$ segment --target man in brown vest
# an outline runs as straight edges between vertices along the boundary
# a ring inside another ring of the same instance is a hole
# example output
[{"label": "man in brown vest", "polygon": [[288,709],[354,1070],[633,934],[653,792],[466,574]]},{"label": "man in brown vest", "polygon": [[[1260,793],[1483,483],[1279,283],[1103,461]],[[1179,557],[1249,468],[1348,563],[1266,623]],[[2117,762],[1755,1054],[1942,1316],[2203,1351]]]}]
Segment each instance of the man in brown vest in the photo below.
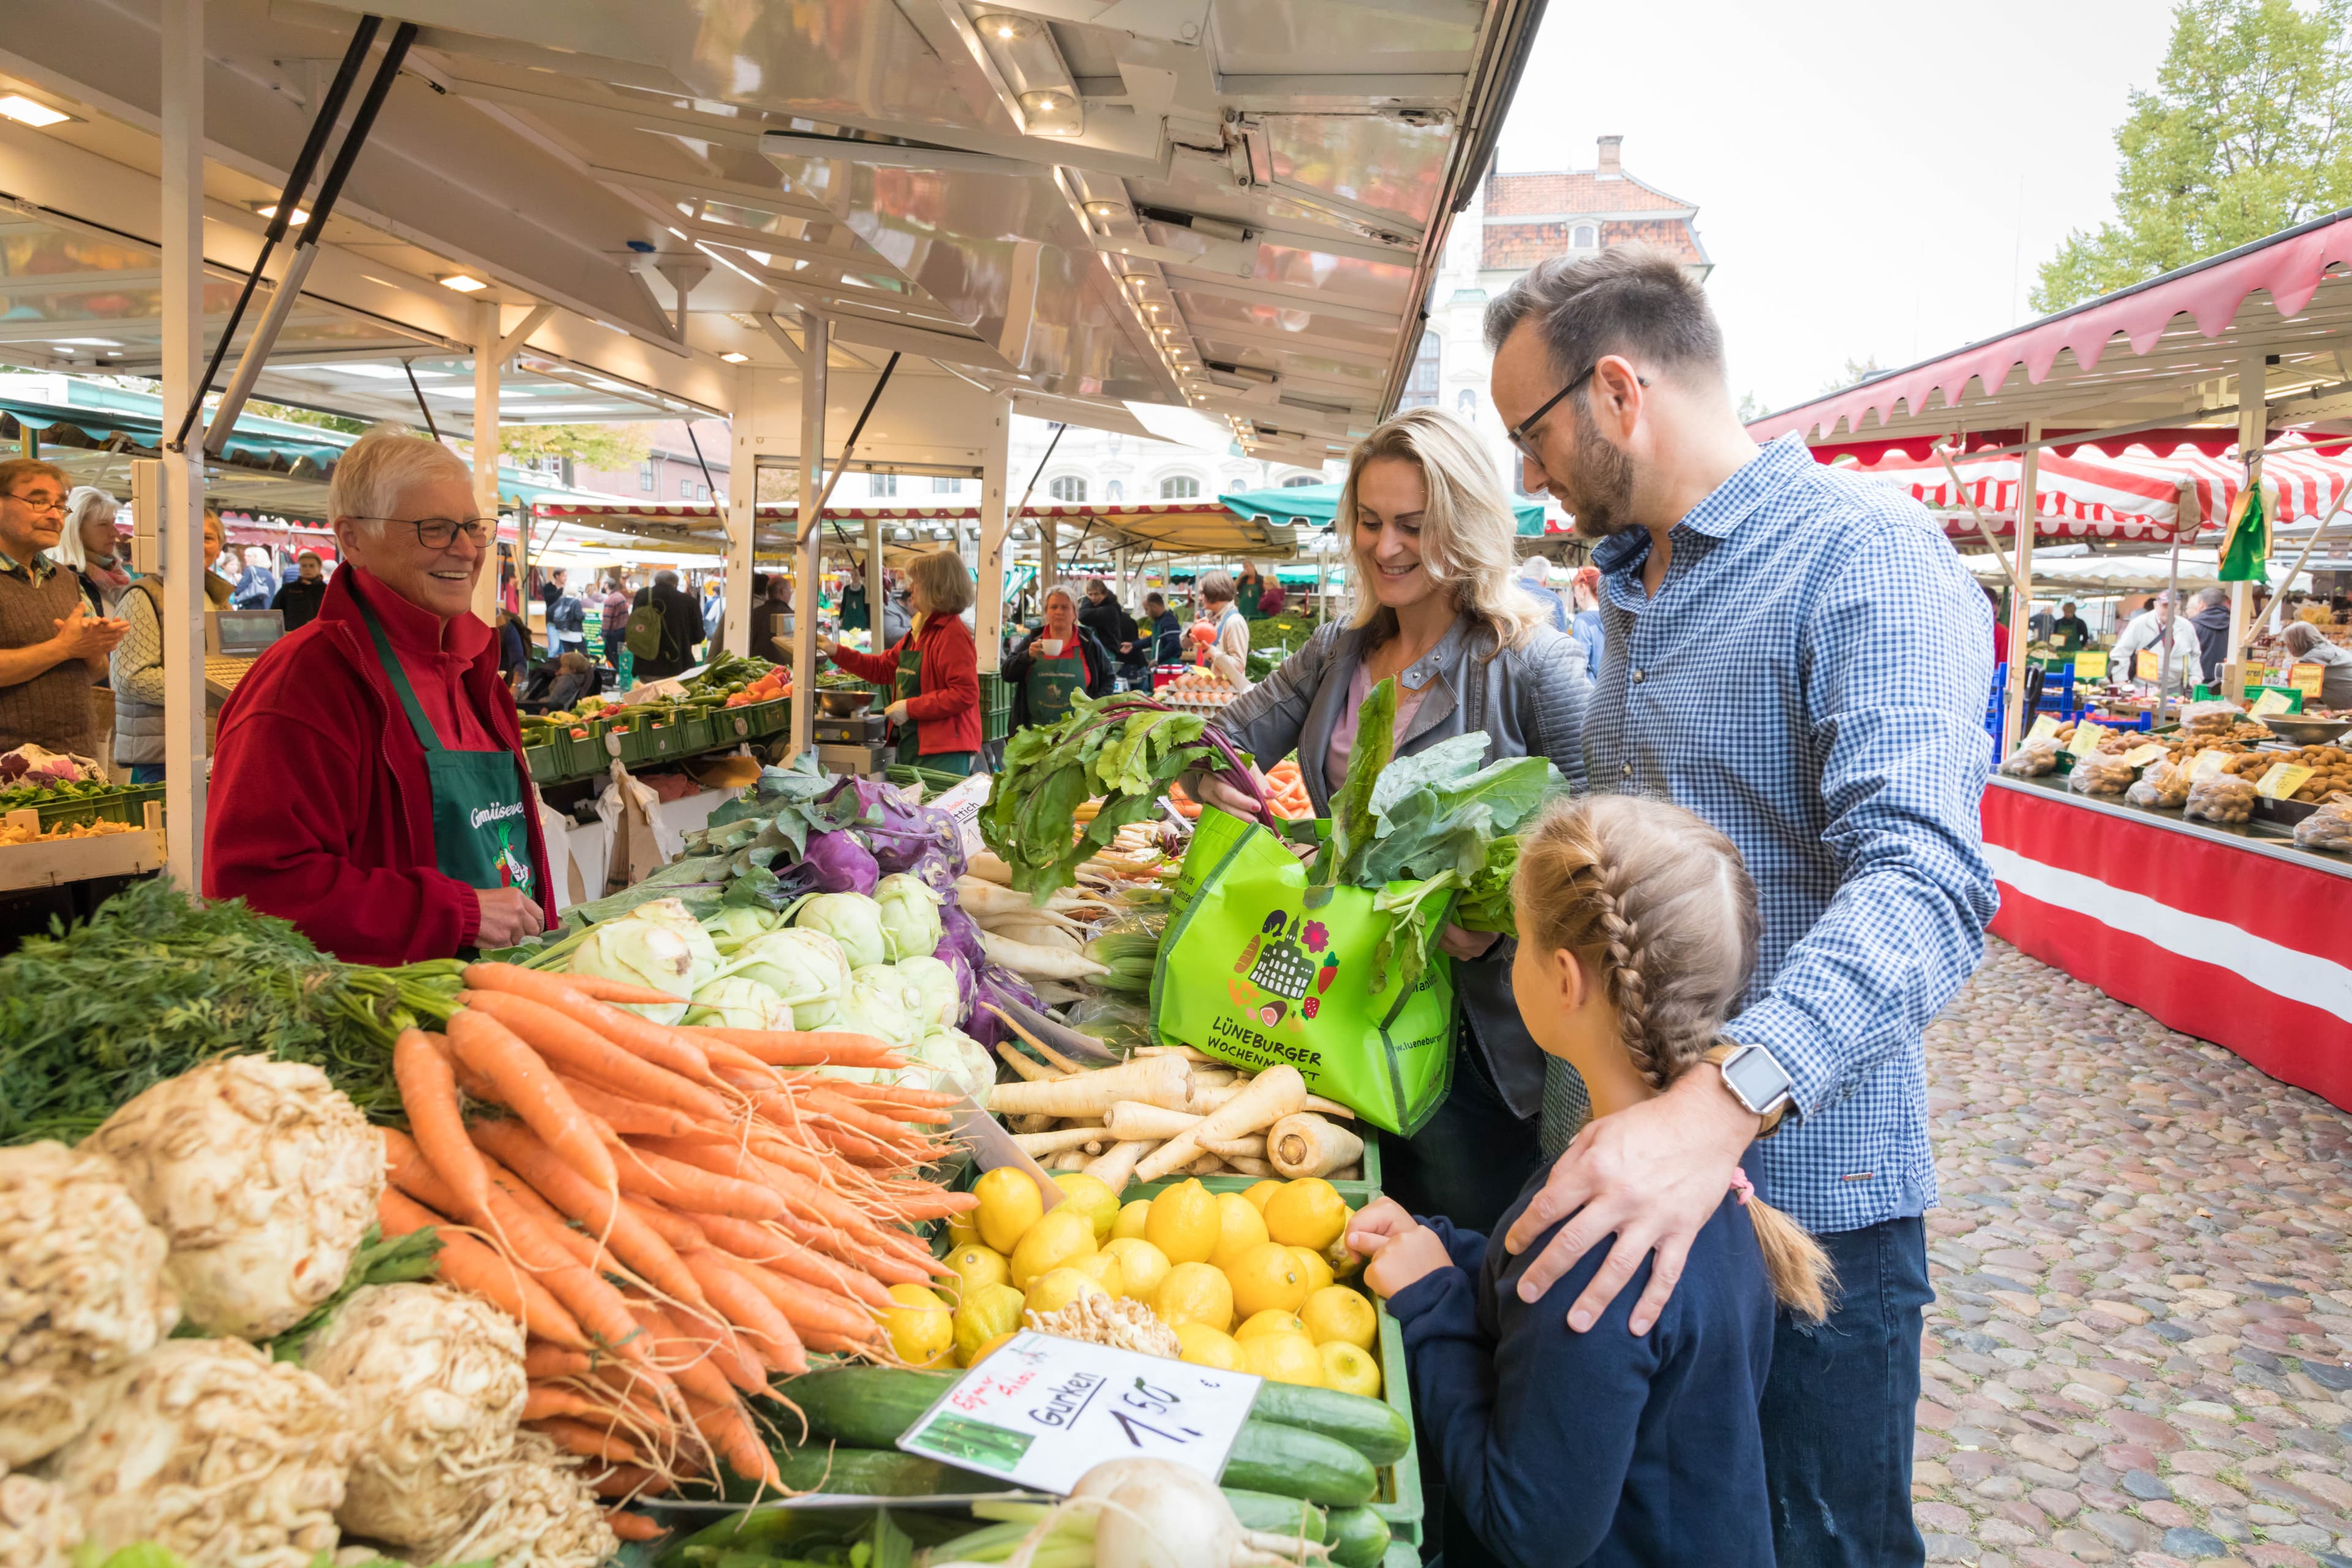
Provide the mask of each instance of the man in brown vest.
[{"label": "man in brown vest", "polygon": [[56,752],[95,758],[101,754],[104,736],[94,733],[91,687],[107,673],[108,656],[125,633],[123,620],[89,616],[74,574],[54,563],[43,553],[59,542],[69,483],[63,470],[33,458],[0,461],[0,752],[30,743]]}]

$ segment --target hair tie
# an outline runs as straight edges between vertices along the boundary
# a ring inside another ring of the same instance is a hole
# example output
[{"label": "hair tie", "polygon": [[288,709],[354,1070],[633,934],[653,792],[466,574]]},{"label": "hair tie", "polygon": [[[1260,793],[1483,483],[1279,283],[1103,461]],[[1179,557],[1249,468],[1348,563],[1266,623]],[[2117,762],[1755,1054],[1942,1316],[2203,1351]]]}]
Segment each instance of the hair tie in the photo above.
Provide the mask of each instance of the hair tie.
[{"label": "hair tie", "polygon": [[1739,1205],[1746,1206],[1754,1195],[1754,1188],[1744,1169],[1736,1167],[1729,1183],[1729,1191],[1736,1198]]}]

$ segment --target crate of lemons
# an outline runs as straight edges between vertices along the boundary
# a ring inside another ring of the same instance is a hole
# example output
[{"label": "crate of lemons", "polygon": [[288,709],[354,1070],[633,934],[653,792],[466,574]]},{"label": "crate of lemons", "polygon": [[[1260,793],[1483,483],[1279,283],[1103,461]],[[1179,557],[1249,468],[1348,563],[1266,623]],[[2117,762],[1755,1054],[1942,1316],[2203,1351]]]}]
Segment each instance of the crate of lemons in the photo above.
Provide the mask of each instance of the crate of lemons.
[{"label": "crate of lemons", "polygon": [[936,1289],[898,1284],[889,1290],[899,1305],[881,1314],[896,1352],[912,1366],[974,1365],[1024,1324],[1024,1313],[1054,1313],[1089,1293],[1139,1301],[1175,1333],[1188,1362],[1371,1397],[1381,1394],[1377,1312],[1370,1298],[1339,1278],[1360,1266],[1342,1242],[1350,1209],[1332,1183],[1319,1178],[1262,1181],[1242,1192],[1212,1193],[1194,1178],[1124,1205],[1100,1179],[1075,1172],[1054,1176],[1066,1196],[1048,1212],[1033,1179],[1009,1166],[982,1174],[973,1188],[979,1206],[950,1220],[947,1262],[957,1279]]}]

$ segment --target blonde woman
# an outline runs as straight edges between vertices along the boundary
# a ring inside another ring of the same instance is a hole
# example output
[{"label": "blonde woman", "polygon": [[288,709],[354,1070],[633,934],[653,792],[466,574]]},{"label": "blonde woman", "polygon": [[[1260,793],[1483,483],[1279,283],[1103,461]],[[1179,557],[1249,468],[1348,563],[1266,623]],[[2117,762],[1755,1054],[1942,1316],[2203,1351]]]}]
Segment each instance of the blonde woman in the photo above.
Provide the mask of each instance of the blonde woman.
[{"label": "blonde woman", "polygon": [[[1237,747],[1269,763],[1295,751],[1318,816],[1342,782],[1362,700],[1381,679],[1397,679],[1396,754],[1412,755],[1453,736],[1484,731],[1488,762],[1512,755],[1547,755],[1581,790],[1581,719],[1590,687],[1583,651],[1514,580],[1516,522],[1495,465],[1470,428],[1443,412],[1420,407],[1379,426],[1353,453],[1335,516],[1349,531],[1351,609],[1344,623],[1327,624],[1265,680],[1231,704],[1218,722]],[[1449,928],[1441,943],[1453,955],[1466,1037],[1447,1102],[1387,1165],[1387,1184],[1413,1212],[1443,1214],[1472,1230],[1490,1227],[1536,1164],[1545,1058],[1520,1021],[1509,984],[1509,943]],[[1251,808],[1238,791],[1214,779],[1200,779],[1197,797],[1245,816]]]}]

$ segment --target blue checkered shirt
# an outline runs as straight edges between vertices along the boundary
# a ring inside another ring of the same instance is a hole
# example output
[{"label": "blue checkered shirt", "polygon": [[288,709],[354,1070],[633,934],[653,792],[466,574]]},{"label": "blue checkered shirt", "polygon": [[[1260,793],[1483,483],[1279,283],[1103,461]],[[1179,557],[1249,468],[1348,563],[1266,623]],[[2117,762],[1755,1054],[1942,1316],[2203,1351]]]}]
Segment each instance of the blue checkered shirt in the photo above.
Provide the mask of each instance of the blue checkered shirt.
[{"label": "blue checkered shirt", "polygon": [[1796,436],[1771,443],[1686,514],[1671,532],[1672,561],[1654,599],[1643,585],[1650,534],[1635,530],[1600,542],[1592,558],[1604,577],[1605,654],[1583,731],[1591,787],[1666,797],[1705,816],[1739,847],[1761,898],[1761,935],[1756,979],[1726,1038],[1767,1047],[1793,1077],[1795,1109],[1779,1134],[1752,1150],[1748,1166],[1768,1199],[1818,1233],[1848,1230],[1924,1211],[1937,1200],[1924,1087],[1923,1028],[1975,969],[1998,895],[1981,847],[1979,797],[1991,755],[1984,724],[1991,673],[1989,602],[1922,506],[1901,490],[1819,466]]}]

